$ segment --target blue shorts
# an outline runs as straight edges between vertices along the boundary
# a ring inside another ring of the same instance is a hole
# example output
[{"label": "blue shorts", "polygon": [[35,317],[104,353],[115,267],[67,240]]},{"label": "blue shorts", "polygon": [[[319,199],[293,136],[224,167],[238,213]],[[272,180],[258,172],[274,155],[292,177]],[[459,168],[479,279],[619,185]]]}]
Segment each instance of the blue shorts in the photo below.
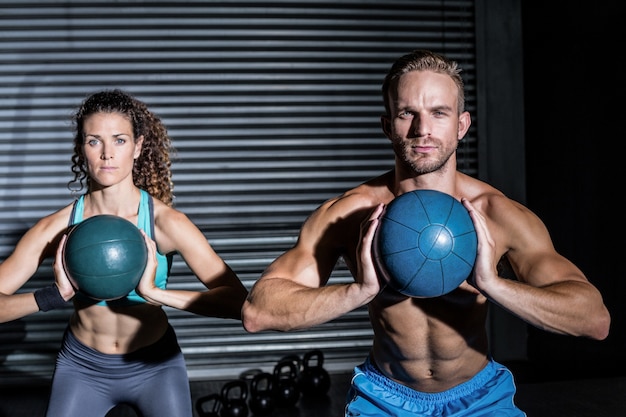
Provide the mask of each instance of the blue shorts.
[{"label": "blue shorts", "polygon": [[492,360],[478,373],[471,379],[448,390],[437,393],[427,393],[414,390],[398,383],[385,376],[372,364],[368,358],[362,365],[355,367],[351,385],[348,395],[345,416],[354,417],[394,416],[399,417],[432,416],[459,417],[463,416],[480,417],[494,416],[501,417],[526,417],[525,413],[518,409],[514,404],[513,398],[516,390],[511,372],[504,366]]},{"label": "blue shorts", "polygon": [[184,359],[173,328],[170,326],[162,338],[153,344],[128,354],[104,354],[83,344],[67,329],[59,352],[53,377],[50,397],[46,417],[104,417],[110,409],[121,403],[130,405],[144,417],[193,417],[193,411],[189,382]]}]

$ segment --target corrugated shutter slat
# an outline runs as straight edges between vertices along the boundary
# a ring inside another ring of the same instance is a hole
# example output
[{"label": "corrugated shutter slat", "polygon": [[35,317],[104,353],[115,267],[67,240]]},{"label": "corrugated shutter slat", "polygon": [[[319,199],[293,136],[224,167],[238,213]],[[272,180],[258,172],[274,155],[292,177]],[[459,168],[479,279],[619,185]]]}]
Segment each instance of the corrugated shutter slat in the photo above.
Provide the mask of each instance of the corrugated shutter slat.
[{"label": "corrugated shutter slat", "polygon": [[[30,1],[0,1],[0,260],[8,256],[19,237],[38,219],[71,202],[69,190],[71,146],[70,114],[86,95],[101,88],[122,87],[144,100],[166,123],[178,152],[173,167],[177,208],[189,216],[249,288],[268,264],[294,243],[301,222],[320,202],[392,167],[393,153],[378,124],[383,109],[379,91],[385,72],[396,57],[419,46],[444,52],[461,62],[467,86],[467,108],[475,114],[474,1],[377,0],[293,1],[82,1],[34,0]],[[348,370],[363,358],[371,345],[371,328],[364,308],[310,330],[287,333],[246,334],[240,322],[202,317],[167,309],[186,357],[191,379],[230,378],[249,368],[270,368],[284,355],[322,348],[328,370]],[[10,384],[48,379],[70,309],[33,315],[11,323],[0,324],[0,382]],[[458,151],[461,169],[471,175],[477,174],[477,147],[474,126]],[[171,288],[200,288],[182,260],[177,259],[172,269]],[[22,291],[31,291],[52,279],[50,263],[45,263]],[[352,280],[344,265],[339,264],[330,282],[337,283]]]}]

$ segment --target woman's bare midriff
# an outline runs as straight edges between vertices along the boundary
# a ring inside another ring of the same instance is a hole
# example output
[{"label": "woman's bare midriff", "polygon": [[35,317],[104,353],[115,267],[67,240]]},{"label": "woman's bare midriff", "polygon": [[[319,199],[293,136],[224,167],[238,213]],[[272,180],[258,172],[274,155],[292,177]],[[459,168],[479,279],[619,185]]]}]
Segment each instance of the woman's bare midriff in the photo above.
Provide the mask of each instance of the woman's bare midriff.
[{"label": "woman's bare midriff", "polygon": [[148,304],[139,304],[125,307],[110,307],[94,305],[86,307],[78,306],[70,321],[70,327],[75,337],[84,344],[102,353],[109,354],[124,354],[132,352],[156,342],[164,335],[168,325],[166,313],[160,307]]},{"label": "woman's bare midriff", "polygon": [[372,352],[372,360],[382,373],[396,382],[422,392],[441,392],[467,381],[486,366],[488,359],[488,344],[486,331],[484,326],[487,309],[484,297],[471,290],[458,289],[447,296],[431,299],[407,298],[391,291],[383,291],[370,305],[370,315],[375,334]]}]

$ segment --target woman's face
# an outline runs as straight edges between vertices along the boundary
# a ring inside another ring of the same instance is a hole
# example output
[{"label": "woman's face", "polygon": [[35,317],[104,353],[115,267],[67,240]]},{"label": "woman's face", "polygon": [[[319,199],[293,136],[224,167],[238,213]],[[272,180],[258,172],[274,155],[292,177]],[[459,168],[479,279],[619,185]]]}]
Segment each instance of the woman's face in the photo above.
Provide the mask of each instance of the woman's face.
[{"label": "woman's face", "polygon": [[89,175],[94,184],[98,184],[103,187],[115,185],[128,180],[132,184],[133,180],[132,175],[134,161],[140,154],[143,137],[134,138],[131,122],[123,115],[118,113],[96,113],[87,117],[83,124],[84,137],[83,142],[83,150]]}]

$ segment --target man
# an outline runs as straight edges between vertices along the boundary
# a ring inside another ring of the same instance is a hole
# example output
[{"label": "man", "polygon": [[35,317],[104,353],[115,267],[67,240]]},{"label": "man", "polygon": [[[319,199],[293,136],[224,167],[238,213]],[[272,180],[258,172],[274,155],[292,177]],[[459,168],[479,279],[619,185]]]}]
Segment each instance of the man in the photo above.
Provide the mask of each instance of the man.
[{"label": "man", "polygon": [[[252,289],[242,311],[244,327],[249,333],[271,329],[282,331],[305,328],[326,322],[366,304],[375,335],[371,352],[365,362],[356,368],[346,407],[346,416],[370,415],[525,416],[514,404],[515,387],[510,371],[490,357],[485,326],[489,300],[534,326],[551,332],[602,340],[608,336],[610,316],[599,292],[575,265],[556,252],[548,232],[542,221],[528,209],[490,185],[457,171],[456,149],[471,125],[470,114],[464,110],[464,86],[457,63],[430,51],[416,50],[397,60],[384,80],[382,89],[386,112],[381,118],[382,129],[392,144],[395,155],[395,168],[322,204],[305,222],[296,245],[273,262]],[[443,296],[431,298],[411,298],[391,290],[377,273],[372,260],[372,242],[384,207],[399,195],[418,189],[434,189],[451,195],[462,202],[472,218],[478,238],[477,256],[473,272],[457,289]],[[338,257],[343,257],[354,277],[354,283],[326,285]],[[508,261],[518,280],[506,279],[498,275],[498,262]]]}]

